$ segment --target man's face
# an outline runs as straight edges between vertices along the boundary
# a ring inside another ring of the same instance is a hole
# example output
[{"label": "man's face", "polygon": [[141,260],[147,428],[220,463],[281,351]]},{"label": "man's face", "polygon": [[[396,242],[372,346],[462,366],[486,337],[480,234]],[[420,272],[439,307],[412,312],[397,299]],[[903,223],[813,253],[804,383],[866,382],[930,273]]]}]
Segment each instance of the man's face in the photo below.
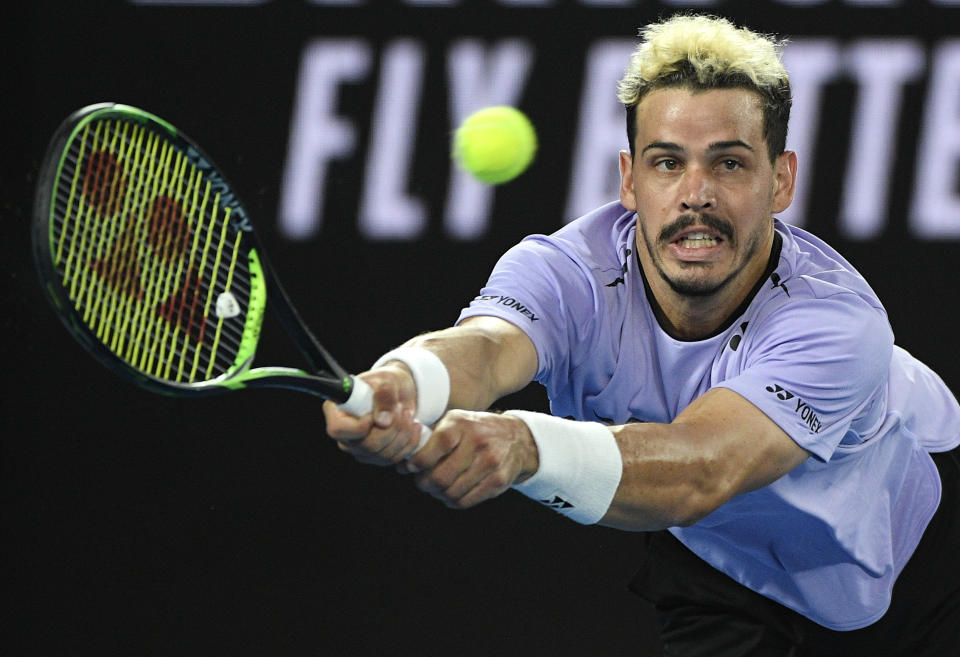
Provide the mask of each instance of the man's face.
[{"label": "man's face", "polygon": [[640,259],[648,275],[654,267],[675,293],[687,297],[709,296],[724,290],[746,294],[766,267],[773,238],[772,214],[785,210],[792,199],[797,160],[792,151],[782,154],[771,164],[763,131],[763,116],[759,94],[745,89],[723,89],[695,92],[678,87],[652,91],[638,104],[635,156],[623,151],[620,155],[622,205],[638,213],[638,247]]}]

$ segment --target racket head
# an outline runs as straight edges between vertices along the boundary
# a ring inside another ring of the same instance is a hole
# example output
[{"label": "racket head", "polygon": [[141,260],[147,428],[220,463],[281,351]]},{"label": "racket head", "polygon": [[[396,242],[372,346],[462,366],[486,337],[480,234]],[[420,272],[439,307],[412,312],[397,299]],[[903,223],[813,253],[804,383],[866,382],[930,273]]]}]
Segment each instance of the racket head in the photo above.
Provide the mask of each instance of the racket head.
[{"label": "racket head", "polygon": [[242,387],[301,387],[305,372],[288,368],[251,368],[260,334],[272,275],[263,259],[248,214],[224,176],[197,144],[164,120],[127,104],[103,103],[79,109],[61,124],[48,147],[38,180],[33,219],[34,256],[43,288],[68,331],[95,357],[114,372],[153,392],[181,396],[204,395]]}]

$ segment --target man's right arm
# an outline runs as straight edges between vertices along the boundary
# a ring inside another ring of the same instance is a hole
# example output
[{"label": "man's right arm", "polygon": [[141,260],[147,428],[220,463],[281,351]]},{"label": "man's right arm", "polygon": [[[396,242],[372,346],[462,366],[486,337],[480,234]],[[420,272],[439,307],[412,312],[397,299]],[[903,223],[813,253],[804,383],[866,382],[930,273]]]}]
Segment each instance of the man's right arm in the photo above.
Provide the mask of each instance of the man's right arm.
[{"label": "man's right arm", "polygon": [[[442,360],[450,376],[450,393],[448,409],[484,410],[501,397],[521,389],[533,380],[538,364],[536,349],[528,336],[513,324],[495,317],[479,316],[466,319],[458,326],[417,336],[402,346],[428,349]],[[414,419],[416,414],[416,387],[408,368],[398,361],[389,361],[382,366],[360,376],[373,387],[374,411],[369,415],[357,419],[341,411],[331,402],[324,402],[327,433],[339,443],[341,449],[363,462],[384,465],[400,462],[414,450],[419,442],[419,428]]]}]

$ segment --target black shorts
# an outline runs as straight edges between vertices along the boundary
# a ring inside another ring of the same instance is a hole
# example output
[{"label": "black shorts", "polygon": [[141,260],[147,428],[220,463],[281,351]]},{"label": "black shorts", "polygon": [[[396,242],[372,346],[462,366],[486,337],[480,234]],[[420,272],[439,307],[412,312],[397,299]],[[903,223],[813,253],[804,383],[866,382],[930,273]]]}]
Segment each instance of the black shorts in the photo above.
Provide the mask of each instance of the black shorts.
[{"label": "black shorts", "polygon": [[844,632],[829,630],[743,586],[706,564],[666,531],[646,534],[646,559],[628,587],[655,607],[660,623],[664,657],[960,657],[960,448],[946,453],[932,455],[941,476],[943,492],[941,502],[918,547],[894,585],[890,609],[879,621],[863,629]]}]

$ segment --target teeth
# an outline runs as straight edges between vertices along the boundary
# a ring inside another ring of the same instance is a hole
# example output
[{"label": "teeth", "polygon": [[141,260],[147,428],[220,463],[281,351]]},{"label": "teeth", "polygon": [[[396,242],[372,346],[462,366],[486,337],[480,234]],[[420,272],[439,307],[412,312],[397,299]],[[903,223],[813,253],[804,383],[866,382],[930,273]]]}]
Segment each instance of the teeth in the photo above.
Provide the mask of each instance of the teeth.
[{"label": "teeth", "polygon": [[678,246],[685,248],[702,248],[717,245],[718,240],[709,234],[701,233],[692,233],[677,242]]}]

